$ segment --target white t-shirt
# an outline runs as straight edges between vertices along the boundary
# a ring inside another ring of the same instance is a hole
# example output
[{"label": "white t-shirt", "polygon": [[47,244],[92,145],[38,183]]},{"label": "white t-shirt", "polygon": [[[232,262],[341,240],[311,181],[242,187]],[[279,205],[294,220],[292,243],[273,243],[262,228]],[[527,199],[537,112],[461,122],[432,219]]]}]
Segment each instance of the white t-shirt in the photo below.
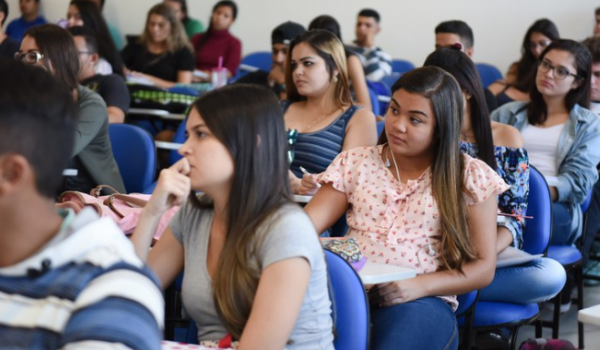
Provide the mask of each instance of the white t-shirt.
[{"label": "white t-shirt", "polygon": [[530,124],[523,128],[521,132],[524,140],[524,147],[528,152],[530,164],[534,166],[546,177],[556,177],[558,174],[557,156],[558,152],[558,143],[565,124],[561,124],[546,128],[541,128]]}]

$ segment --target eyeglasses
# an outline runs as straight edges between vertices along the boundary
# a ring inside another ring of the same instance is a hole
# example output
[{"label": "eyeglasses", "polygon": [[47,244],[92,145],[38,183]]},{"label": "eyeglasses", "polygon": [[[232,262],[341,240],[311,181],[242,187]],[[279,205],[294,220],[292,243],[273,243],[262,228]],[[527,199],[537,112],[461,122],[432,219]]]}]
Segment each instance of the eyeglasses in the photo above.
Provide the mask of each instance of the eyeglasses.
[{"label": "eyeglasses", "polygon": [[528,43],[528,47],[533,50],[539,47],[543,49],[550,45],[552,41],[550,40],[541,40],[537,42],[531,41]]},{"label": "eyeglasses", "polygon": [[26,62],[24,63],[31,64],[35,64],[45,56],[41,53],[37,51],[29,51],[25,53],[18,51],[20,52],[16,52],[14,56],[16,60]]},{"label": "eyeglasses", "polygon": [[579,76],[570,72],[565,68],[561,67],[556,67],[551,64],[548,61],[544,60],[538,63],[538,70],[544,73],[546,73],[551,70],[552,70],[555,78],[557,79],[564,80],[567,76],[572,76],[576,78],[580,78]]}]

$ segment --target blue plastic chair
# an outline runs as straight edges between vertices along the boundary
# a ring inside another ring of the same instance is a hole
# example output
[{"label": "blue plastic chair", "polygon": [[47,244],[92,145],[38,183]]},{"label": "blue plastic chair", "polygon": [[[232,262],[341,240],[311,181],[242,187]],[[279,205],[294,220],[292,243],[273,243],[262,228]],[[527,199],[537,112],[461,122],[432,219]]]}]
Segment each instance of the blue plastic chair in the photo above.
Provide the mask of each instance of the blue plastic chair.
[{"label": "blue plastic chair", "polygon": [[393,73],[398,73],[402,74],[412,70],[415,68],[414,64],[406,60],[398,59],[394,59],[391,64]]},{"label": "blue plastic chair", "polygon": [[385,76],[381,79],[381,82],[387,85],[390,91],[395,82],[400,78],[402,74],[400,73],[393,72],[392,74]]},{"label": "blue plastic chair", "polygon": [[486,88],[494,82],[503,78],[502,74],[499,69],[494,66],[490,64],[484,63],[477,63],[476,66],[482,81],[484,89]]},{"label": "blue plastic chair", "polygon": [[[544,254],[547,250],[550,238],[552,223],[552,213],[550,193],[546,181],[536,168],[530,165],[529,192],[527,215],[534,218],[529,220],[523,232],[524,250],[531,254]],[[521,325],[528,324],[538,319],[540,309],[538,303],[525,304],[485,301],[479,300],[476,305],[473,317],[473,328],[482,331],[503,328],[511,329],[509,343],[511,349],[515,349],[518,329]],[[536,323],[536,337],[541,331],[541,325]],[[466,324],[463,316],[458,320],[460,324]]]},{"label": "blue plastic chair", "polygon": [[331,251],[325,250],[325,255],[330,283],[330,293],[332,296],[332,305],[335,325],[336,337],[334,341],[334,345],[335,349],[344,350],[365,350],[369,348],[370,336],[370,327],[369,304],[365,291],[359,276],[349,263],[342,258]]},{"label": "blue plastic chair", "polygon": [[377,132],[378,138],[381,137],[382,133],[384,132],[385,126],[385,121],[377,121],[376,125],[377,129]]},{"label": "blue plastic chair", "polygon": [[371,101],[372,111],[375,116],[380,116],[381,114],[380,106],[377,93],[370,87],[368,87],[369,95]]},{"label": "blue plastic chair", "polygon": [[258,52],[250,53],[242,58],[238,71],[235,77],[237,79],[252,71],[261,70],[266,71],[270,71],[272,64],[272,53],[267,51],[260,51]]},{"label": "blue plastic chair", "polygon": [[[174,134],[172,142],[181,144],[185,143],[186,139],[186,134],[185,136],[186,128],[187,118],[183,120],[176,130],[175,134]],[[182,158],[182,156],[175,150],[173,150],[169,152],[168,162],[169,166],[173,165],[174,164]]]},{"label": "blue plastic chair", "polygon": [[[577,247],[570,245],[550,245],[548,249],[548,257],[553,259],[560,263],[564,267],[567,272],[573,271],[575,275],[575,279],[577,290],[577,298],[573,300],[578,304],[578,311],[584,308],[583,286],[583,256],[581,250]],[[560,322],[560,309],[563,291],[563,289],[554,299],[554,305],[553,320],[550,322],[546,321],[542,321],[542,326],[552,328],[552,338],[558,338]],[[586,230],[587,217],[586,213],[590,204],[592,196],[592,190],[581,205],[582,214],[584,214],[582,232]],[[578,348],[584,349],[584,334],[583,323],[578,321]]]},{"label": "blue plastic chair", "polygon": [[460,348],[466,350],[470,350],[471,334],[473,323],[474,312],[479,295],[479,291],[475,290],[461,295],[458,295],[457,298],[459,305],[455,313],[456,319],[462,319],[462,325],[463,331],[460,337],[461,344]]},{"label": "blue plastic chair", "polygon": [[109,134],[114,157],[116,161],[125,186],[126,191],[130,193],[134,192],[141,193],[153,182],[156,168],[156,151],[152,137],[143,129],[133,125],[123,124],[109,124]]}]

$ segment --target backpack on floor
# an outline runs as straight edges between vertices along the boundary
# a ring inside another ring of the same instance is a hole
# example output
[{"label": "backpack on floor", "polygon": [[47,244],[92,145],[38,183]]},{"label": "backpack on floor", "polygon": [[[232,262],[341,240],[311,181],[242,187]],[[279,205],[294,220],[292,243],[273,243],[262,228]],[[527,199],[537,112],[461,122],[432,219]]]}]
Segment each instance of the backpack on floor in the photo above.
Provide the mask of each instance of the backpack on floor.
[{"label": "backpack on floor", "polygon": [[519,350],[577,350],[577,348],[570,342],[566,340],[554,339],[549,339],[540,338],[536,339],[529,339],[520,345]]}]

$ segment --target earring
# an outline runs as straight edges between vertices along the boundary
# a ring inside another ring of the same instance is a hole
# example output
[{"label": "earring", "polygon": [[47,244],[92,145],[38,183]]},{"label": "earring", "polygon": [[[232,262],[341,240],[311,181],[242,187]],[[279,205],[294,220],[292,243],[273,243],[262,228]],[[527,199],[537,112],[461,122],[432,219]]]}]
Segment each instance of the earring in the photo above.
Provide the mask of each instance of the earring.
[{"label": "earring", "polygon": [[338,82],[338,76],[336,76],[338,75],[334,76],[333,82],[336,83]]}]

